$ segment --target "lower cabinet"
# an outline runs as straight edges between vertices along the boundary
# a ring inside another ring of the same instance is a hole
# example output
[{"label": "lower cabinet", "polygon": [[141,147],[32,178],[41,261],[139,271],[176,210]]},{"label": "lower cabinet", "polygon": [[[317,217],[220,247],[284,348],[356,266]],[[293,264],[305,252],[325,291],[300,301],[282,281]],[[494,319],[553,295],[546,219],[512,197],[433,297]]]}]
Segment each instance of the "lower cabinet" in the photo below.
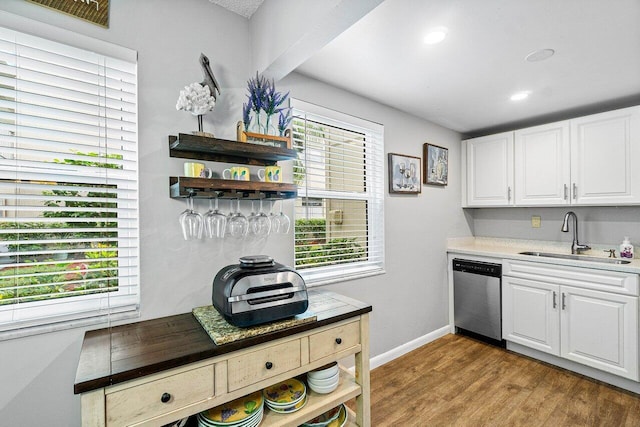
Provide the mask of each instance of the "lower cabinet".
[{"label": "lower cabinet", "polygon": [[[638,381],[638,296],[585,288],[579,285],[597,286],[597,280],[608,273],[600,270],[593,273],[593,281],[584,278],[589,275],[589,269],[577,269],[583,278],[570,279],[571,272],[564,269],[558,277],[554,277],[552,268],[547,265],[540,267],[541,274],[536,277],[536,267],[528,266],[520,272],[511,270],[507,260],[505,269],[508,274],[503,275],[503,339],[633,380]],[[510,271],[514,276],[508,275]]]}]

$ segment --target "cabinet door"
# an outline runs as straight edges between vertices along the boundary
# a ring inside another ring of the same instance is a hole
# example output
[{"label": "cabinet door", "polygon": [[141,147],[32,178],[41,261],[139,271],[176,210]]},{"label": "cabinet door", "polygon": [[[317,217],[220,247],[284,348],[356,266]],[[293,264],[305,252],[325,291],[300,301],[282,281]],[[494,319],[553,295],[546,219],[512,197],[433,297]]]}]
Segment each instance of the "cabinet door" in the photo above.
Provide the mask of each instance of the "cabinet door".
[{"label": "cabinet door", "polygon": [[569,120],[515,131],[514,135],[515,179],[515,205],[565,205],[569,203],[570,167],[570,155]]},{"label": "cabinet door", "polygon": [[513,204],[513,176],[514,172],[513,163],[513,132],[508,132],[489,136],[471,139],[466,141],[467,151],[467,206],[504,206]]},{"label": "cabinet door", "polygon": [[503,310],[503,339],[555,355],[560,355],[559,334],[560,328],[559,321],[560,317],[558,308],[559,286],[545,283],[503,276],[502,288],[503,292],[502,298]]},{"label": "cabinet door", "polygon": [[584,117],[571,120],[571,146],[572,204],[593,205],[640,203],[640,170],[638,166],[640,159],[640,107],[633,107]]},{"label": "cabinet door", "polygon": [[564,286],[561,289],[561,356],[574,361],[637,381],[638,377],[638,297],[634,297]]}]

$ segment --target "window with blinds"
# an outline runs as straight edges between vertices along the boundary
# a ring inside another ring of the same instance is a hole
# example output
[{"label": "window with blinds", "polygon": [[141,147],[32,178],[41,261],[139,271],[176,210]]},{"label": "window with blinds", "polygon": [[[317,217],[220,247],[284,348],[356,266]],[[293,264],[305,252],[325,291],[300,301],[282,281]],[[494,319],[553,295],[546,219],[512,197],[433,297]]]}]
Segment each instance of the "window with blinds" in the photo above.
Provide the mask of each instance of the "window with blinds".
[{"label": "window with blinds", "polygon": [[136,309],[139,303],[138,288],[137,85],[137,67],[134,52],[125,49],[128,59],[109,57],[0,27],[0,331],[36,326]]},{"label": "window with blinds", "polygon": [[299,155],[293,166],[294,180],[298,187],[298,196],[295,203],[295,267],[309,283],[325,283],[384,272],[384,238],[383,207],[384,197],[383,126],[297,100],[292,100],[293,115],[292,126],[292,145]]}]

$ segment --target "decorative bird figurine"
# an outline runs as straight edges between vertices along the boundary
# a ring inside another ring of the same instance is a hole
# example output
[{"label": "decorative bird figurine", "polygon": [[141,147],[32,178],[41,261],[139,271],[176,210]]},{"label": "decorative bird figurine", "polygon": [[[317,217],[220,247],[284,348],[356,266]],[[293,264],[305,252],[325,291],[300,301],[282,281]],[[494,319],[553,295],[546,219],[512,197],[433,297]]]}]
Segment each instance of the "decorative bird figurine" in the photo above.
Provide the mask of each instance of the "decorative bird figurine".
[{"label": "decorative bird figurine", "polygon": [[209,61],[207,57],[204,53],[201,53],[199,60],[200,64],[201,64],[204,78],[203,82],[200,85],[209,87],[211,96],[217,101],[217,94],[220,94],[220,88],[210,67]]}]

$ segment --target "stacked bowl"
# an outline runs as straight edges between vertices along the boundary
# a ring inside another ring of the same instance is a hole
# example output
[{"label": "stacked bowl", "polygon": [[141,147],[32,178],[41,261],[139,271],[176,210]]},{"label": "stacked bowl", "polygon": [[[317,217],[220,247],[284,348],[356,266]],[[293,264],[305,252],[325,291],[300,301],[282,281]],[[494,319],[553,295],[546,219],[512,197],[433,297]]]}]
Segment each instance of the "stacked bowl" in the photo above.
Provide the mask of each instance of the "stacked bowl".
[{"label": "stacked bowl", "polygon": [[306,387],[304,383],[296,379],[292,378],[264,389],[263,394],[267,407],[272,411],[278,413],[290,413],[295,412],[304,407],[307,401]]},{"label": "stacked bowl", "polygon": [[199,413],[197,416],[198,423],[198,427],[255,427],[259,425],[262,420],[264,411],[263,406],[264,400],[261,392],[259,391]]},{"label": "stacked bowl", "polygon": [[333,408],[317,417],[302,424],[303,427],[342,427],[346,424],[348,416],[347,415],[347,410],[345,405],[341,404],[340,406]]},{"label": "stacked bowl", "polygon": [[322,394],[330,393],[336,389],[339,383],[340,376],[339,375],[339,367],[336,361],[332,363],[324,366],[313,371],[307,372],[307,381],[309,386],[314,392]]}]

